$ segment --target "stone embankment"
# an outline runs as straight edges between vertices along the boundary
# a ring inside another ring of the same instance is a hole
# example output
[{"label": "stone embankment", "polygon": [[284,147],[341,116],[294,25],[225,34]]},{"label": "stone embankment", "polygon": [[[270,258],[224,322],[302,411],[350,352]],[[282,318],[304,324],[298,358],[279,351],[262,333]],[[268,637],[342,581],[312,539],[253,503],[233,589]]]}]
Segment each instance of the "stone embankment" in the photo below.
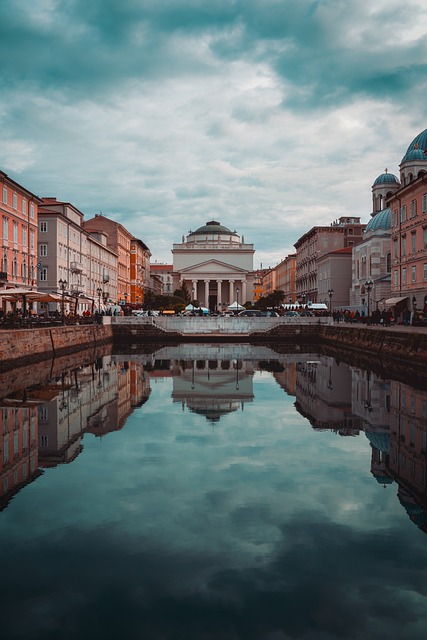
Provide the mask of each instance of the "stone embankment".
[{"label": "stone embankment", "polygon": [[[357,357],[367,357],[392,367],[401,367],[404,363],[412,369],[424,367],[427,363],[427,330],[423,328],[384,328],[313,322],[314,318],[309,318],[310,322],[274,322],[275,318],[266,318],[266,323],[246,323],[247,330],[243,331],[245,323],[225,323],[211,326],[202,322],[188,325],[193,332],[177,330],[186,326],[179,323],[162,326],[160,319],[149,322],[129,322],[112,322],[109,317],[106,324],[62,326],[58,327],[0,331],[0,368],[7,369],[83,350],[94,349],[109,342],[121,350],[149,345],[195,342],[228,342],[262,344],[277,350],[291,344],[326,349],[339,353],[352,353]],[[198,332],[196,327],[202,327],[206,331]]]},{"label": "stone embankment", "polygon": [[112,342],[113,338],[111,325],[72,325],[47,328],[41,328],[14,330],[0,330],[0,368],[4,369],[51,358],[85,349],[94,349],[101,345]]}]

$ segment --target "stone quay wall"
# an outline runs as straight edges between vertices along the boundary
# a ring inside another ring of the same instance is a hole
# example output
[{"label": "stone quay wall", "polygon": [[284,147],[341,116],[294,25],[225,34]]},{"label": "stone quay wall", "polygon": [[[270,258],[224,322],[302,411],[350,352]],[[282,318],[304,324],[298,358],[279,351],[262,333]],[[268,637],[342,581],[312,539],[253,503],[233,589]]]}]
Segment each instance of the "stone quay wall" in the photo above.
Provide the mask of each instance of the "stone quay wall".
[{"label": "stone quay wall", "polygon": [[111,325],[72,325],[47,328],[22,329],[18,330],[0,330],[0,368],[5,369],[18,366],[37,361],[44,360],[89,348],[94,349],[113,340]]}]

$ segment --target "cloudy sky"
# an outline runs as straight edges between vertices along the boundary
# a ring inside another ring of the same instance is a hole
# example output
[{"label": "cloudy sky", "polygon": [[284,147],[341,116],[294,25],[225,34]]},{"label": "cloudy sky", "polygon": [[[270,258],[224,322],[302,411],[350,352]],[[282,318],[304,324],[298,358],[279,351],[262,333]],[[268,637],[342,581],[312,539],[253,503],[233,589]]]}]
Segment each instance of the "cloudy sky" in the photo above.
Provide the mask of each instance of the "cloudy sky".
[{"label": "cloudy sky", "polygon": [[246,241],[256,244],[255,267],[273,265],[293,251],[293,243],[315,224],[328,224],[341,215],[359,215],[365,223],[371,210],[371,184],[385,167],[397,175],[399,162],[412,139],[427,126],[426,76],[427,54],[427,5],[419,0],[226,0],[1,0],[0,11],[0,169],[38,195],[70,201],[88,217],[100,212],[120,222],[149,245],[155,261],[171,261],[172,242],[213,218],[244,235]]}]

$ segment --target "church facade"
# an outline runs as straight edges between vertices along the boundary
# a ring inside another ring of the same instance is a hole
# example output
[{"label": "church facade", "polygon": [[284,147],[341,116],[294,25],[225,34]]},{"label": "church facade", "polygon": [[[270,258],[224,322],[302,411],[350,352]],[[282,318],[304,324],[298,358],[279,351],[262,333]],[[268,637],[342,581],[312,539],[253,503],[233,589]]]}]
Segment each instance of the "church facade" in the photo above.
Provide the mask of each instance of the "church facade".
[{"label": "church facade", "polygon": [[211,220],[201,227],[194,231],[190,231],[186,238],[182,237],[182,243],[173,245],[173,278],[174,290],[185,285],[192,299],[211,310],[220,310],[235,302],[243,305],[248,301],[253,301],[253,294],[255,274],[253,267],[254,246],[245,242],[236,232],[232,231],[215,220]]}]

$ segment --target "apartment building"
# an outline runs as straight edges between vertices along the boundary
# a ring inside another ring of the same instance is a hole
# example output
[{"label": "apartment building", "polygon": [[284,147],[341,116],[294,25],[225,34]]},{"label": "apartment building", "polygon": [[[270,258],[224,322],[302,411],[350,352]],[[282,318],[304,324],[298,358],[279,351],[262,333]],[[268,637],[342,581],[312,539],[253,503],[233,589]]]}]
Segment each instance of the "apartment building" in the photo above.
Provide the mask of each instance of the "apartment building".
[{"label": "apartment building", "polygon": [[1,216],[0,237],[1,253],[0,276],[0,287],[6,288],[13,287],[34,288],[37,284],[37,238],[38,208],[42,200],[23,186],[16,182],[5,173],[0,170],[0,208]]}]

